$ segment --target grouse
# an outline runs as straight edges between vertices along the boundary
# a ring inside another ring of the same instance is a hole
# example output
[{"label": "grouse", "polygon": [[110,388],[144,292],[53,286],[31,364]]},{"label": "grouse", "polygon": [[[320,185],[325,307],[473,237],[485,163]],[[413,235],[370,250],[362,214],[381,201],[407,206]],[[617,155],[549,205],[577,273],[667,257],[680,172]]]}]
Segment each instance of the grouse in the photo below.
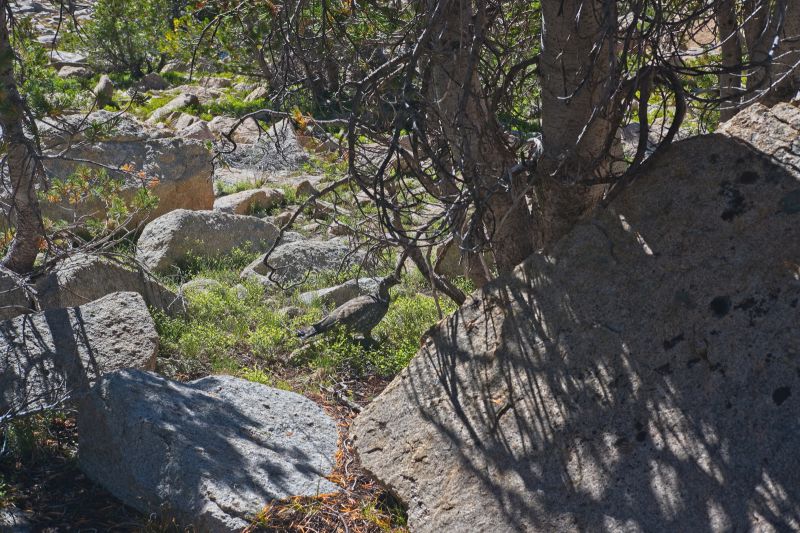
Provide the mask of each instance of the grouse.
[{"label": "grouse", "polygon": [[388,310],[390,302],[389,288],[400,282],[399,277],[395,273],[385,278],[380,282],[377,293],[353,298],[335,309],[320,321],[298,332],[298,337],[304,340],[339,327],[342,327],[352,332],[361,333],[365,339],[371,339],[371,331],[383,318]]}]

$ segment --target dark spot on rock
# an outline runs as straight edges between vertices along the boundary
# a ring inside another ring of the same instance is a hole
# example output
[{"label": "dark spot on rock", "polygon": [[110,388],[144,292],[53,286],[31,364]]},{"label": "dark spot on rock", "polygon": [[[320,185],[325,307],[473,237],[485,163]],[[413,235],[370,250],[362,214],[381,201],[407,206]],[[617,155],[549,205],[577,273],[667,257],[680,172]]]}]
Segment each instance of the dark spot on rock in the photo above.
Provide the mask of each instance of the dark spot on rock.
[{"label": "dark spot on rock", "polygon": [[662,375],[670,375],[672,372],[671,367],[669,362],[668,362],[654,369],[656,372]]},{"label": "dark spot on rock", "polygon": [[702,360],[698,357],[694,357],[696,358],[689,359],[686,364],[687,368],[691,369],[694,366]]},{"label": "dark spot on rock", "polygon": [[717,164],[719,161],[719,155],[716,153],[711,153],[708,158],[711,163],[713,164]]},{"label": "dark spot on rock", "polygon": [[624,437],[621,437],[615,441],[614,445],[617,447],[622,447],[628,444],[628,439]]},{"label": "dark spot on rock", "polygon": [[634,426],[637,431],[641,431],[642,430],[644,426],[643,425],[640,421],[636,420],[634,424]]},{"label": "dark spot on rock", "polygon": [[724,368],[721,363],[716,363],[711,365],[710,365],[709,369],[712,371],[719,371],[724,377],[725,373],[725,372]]},{"label": "dark spot on rock", "polygon": [[726,206],[722,213],[721,218],[726,221],[730,221],[746,212],[748,208],[746,202],[744,195],[729,182],[726,181],[721,183],[719,195],[723,197],[726,201]]},{"label": "dark spot on rock", "polygon": [[781,212],[788,214],[796,214],[800,213],[800,189],[796,190],[788,193],[782,198],[780,203],[781,207]]},{"label": "dark spot on rock", "polygon": [[647,432],[645,431],[638,431],[636,435],[636,440],[639,442],[643,442],[645,441],[647,436]]},{"label": "dark spot on rock", "polygon": [[718,296],[712,300],[709,306],[710,309],[714,315],[719,318],[726,316],[730,312],[731,306],[731,301],[730,297],[726,296]]},{"label": "dark spot on rock", "polygon": [[738,157],[740,158],[737,158],[736,163],[737,166],[744,164],[746,160],[742,157]]},{"label": "dark spot on rock", "polygon": [[740,184],[752,184],[756,182],[760,179],[760,175],[752,170],[748,170],[741,173],[737,180]]},{"label": "dark spot on rock", "polygon": [[676,291],[674,298],[675,302],[679,303],[690,309],[696,308],[696,304],[693,299],[691,295],[688,291],[684,290]]},{"label": "dark spot on rock", "polygon": [[778,406],[782,405],[791,395],[791,390],[789,386],[784,386],[775,389],[772,394],[772,398],[774,403]]},{"label": "dark spot on rock", "polygon": [[671,339],[663,341],[663,346],[666,351],[668,351],[675,347],[679,343],[684,340],[684,336],[682,332],[676,336]]},{"label": "dark spot on rock", "polygon": [[796,308],[798,305],[798,299],[794,299],[790,304],[790,305],[792,308]]},{"label": "dark spot on rock", "polygon": [[732,407],[732,403],[730,401],[726,401],[725,406],[726,409],[731,409]]}]

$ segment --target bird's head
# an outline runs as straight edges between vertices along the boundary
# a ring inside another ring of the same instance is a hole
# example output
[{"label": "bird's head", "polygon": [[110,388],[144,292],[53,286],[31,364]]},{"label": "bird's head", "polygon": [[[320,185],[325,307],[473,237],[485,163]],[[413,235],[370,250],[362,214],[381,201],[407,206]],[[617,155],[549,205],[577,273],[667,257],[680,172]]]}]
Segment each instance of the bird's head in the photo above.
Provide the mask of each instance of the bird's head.
[{"label": "bird's head", "polygon": [[397,274],[392,274],[380,280],[379,287],[379,294],[383,296],[385,295],[388,296],[388,290],[392,287],[400,283],[400,278]]}]

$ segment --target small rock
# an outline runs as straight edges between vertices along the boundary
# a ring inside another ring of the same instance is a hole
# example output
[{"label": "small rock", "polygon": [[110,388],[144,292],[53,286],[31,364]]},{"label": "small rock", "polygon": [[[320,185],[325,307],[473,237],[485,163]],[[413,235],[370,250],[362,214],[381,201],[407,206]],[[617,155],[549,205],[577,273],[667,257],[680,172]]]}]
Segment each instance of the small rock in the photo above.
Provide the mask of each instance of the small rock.
[{"label": "small rock", "polygon": [[294,210],[286,210],[277,215],[273,219],[273,223],[280,227],[285,226],[291,219],[294,214]]},{"label": "small rock", "polygon": [[264,86],[259,86],[252,90],[245,98],[245,102],[252,102],[266,98],[268,95],[268,91]]},{"label": "small rock", "polygon": [[160,73],[186,72],[189,70],[189,65],[182,61],[178,60],[169,60],[164,66],[161,70]]},{"label": "small rock", "polygon": [[302,308],[295,306],[288,306],[280,309],[278,313],[285,315],[286,317],[291,319],[296,318],[304,314],[306,312]]},{"label": "small rock", "polygon": [[87,67],[83,66],[73,66],[65,65],[59,69],[58,74],[59,78],[79,78],[86,79],[91,78],[93,74],[91,70]]},{"label": "small rock", "polygon": [[78,66],[83,67],[87,66],[87,57],[77,53],[61,51],[54,51],[47,54],[54,67],[59,69],[64,66]]},{"label": "small rock", "polygon": [[208,123],[209,129],[217,135],[221,140],[225,136],[231,134],[231,130],[236,127],[232,135],[233,141],[237,143],[250,144],[257,142],[262,134],[262,132],[255,120],[247,120],[237,125],[238,119],[230,117],[220,116],[216,116]]},{"label": "small rock", "polygon": [[177,520],[180,525],[209,533],[241,531],[270,500],[335,492],[340,488],[324,478],[334,469],[338,435],[336,423],[314,402],[300,395],[229,376],[211,376],[185,384],[168,380],[148,372],[124,370],[103,377],[82,404],[78,415],[79,465],[85,474],[126,504],[146,514],[153,513]]},{"label": "small rock", "polygon": [[202,120],[197,117],[187,113],[180,113],[175,121],[170,124],[176,131],[180,131],[185,129],[194,124]]},{"label": "small rock", "polygon": [[270,209],[278,205],[283,202],[284,198],[283,192],[277,189],[255,189],[243,191],[218,198],[214,204],[214,210],[229,213],[243,215],[252,213],[255,209]]},{"label": "small rock", "polygon": [[329,202],[321,200],[315,200],[314,203],[314,215],[313,215],[315,219],[326,219],[336,213],[336,206]]},{"label": "small rock", "polygon": [[159,74],[154,72],[152,72],[142,77],[141,82],[142,86],[147,90],[154,91],[158,91],[167,89],[170,85],[168,81]]},{"label": "small rock", "polygon": [[109,105],[113,105],[113,96],[115,88],[113,81],[106,75],[102,75],[93,90],[93,93],[97,100],[97,107],[101,109]]},{"label": "small rock", "polygon": [[319,192],[317,188],[313,185],[310,180],[306,179],[296,185],[295,189],[295,193],[298,198],[302,198],[310,196]]},{"label": "small rock", "polygon": [[167,118],[171,114],[197,104],[199,103],[197,96],[190,94],[181,94],[160,108],[156,109],[150,116],[147,121],[148,124],[155,124]]},{"label": "small rock", "polygon": [[200,86],[211,89],[221,89],[228,88],[232,86],[231,80],[226,78],[212,77],[202,78],[199,82]]},{"label": "small rock", "polygon": [[209,128],[207,122],[198,119],[197,121],[178,131],[176,135],[181,138],[198,140],[201,141],[213,141],[217,139]]},{"label": "small rock", "polygon": [[201,277],[199,278],[195,278],[183,284],[180,288],[180,293],[186,297],[190,298],[195,295],[207,292],[214,292],[223,290],[224,288],[223,284],[216,280]]},{"label": "small rock", "polygon": [[357,279],[349,280],[342,284],[335,286],[303,293],[298,296],[299,301],[307,305],[309,305],[318,300],[329,306],[336,307],[358,296],[377,293],[380,278],[359,278]]}]

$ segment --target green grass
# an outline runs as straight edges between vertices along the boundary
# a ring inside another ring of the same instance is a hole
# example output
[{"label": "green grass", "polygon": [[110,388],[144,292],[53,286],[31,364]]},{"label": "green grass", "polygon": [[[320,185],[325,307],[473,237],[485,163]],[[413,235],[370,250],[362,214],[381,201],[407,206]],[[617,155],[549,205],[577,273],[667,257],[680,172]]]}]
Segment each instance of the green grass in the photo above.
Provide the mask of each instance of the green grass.
[{"label": "green grass", "polygon": [[[259,382],[285,388],[290,386],[274,369],[290,365],[295,373],[311,375],[323,382],[335,379],[359,379],[372,375],[390,379],[403,369],[418,350],[421,336],[441,318],[434,297],[425,293],[421,276],[409,276],[406,282],[392,291],[393,301],[385,318],[373,332],[378,345],[368,347],[345,332],[330,333],[302,347],[296,335],[297,330],[318,320],[324,314],[320,303],[304,307],[301,316],[289,318],[282,309],[297,304],[296,295],[303,291],[330,286],[356,276],[356,272],[316,275],[291,292],[271,291],[268,295],[258,282],[239,280],[239,273],[256,255],[245,251],[236,251],[230,256],[219,260],[194,262],[181,276],[182,280],[200,277],[218,280],[223,286],[208,291],[187,293],[188,317],[173,318],[157,313],[156,320],[161,340],[162,371],[168,374],[194,376],[209,372],[234,374]],[[456,306],[441,296],[438,303],[444,315],[451,313]],[[289,361],[290,354],[299,355]]]}]

